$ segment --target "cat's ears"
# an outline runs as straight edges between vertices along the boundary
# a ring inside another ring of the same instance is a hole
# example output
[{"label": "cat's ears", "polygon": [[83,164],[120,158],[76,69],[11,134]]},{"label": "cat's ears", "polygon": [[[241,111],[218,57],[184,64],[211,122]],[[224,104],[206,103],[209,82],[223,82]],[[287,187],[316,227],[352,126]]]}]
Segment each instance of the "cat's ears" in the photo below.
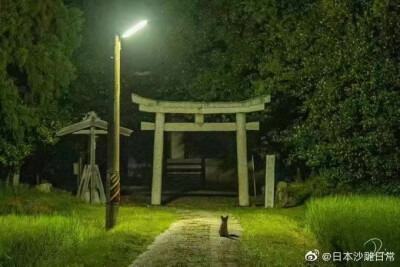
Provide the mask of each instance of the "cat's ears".
[{"label": "cat's ears", "polygon": [[228,215],[224,217],[224,216],[221,215],[221,218],[222,220],[226,220],[230,217]]}]

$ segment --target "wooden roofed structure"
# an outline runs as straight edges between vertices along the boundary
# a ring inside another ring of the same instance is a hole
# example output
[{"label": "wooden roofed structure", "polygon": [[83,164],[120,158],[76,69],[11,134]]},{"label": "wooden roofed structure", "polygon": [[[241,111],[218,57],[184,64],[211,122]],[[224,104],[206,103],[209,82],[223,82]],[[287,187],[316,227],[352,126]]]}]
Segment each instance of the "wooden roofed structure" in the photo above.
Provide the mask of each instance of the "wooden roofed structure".
[{"label": "wooden roofed structure", "polygon": [[[105,121],[100,119],[95,112],[89,112],[85,118],[80,122],[64,127],[57,132],[57,136],[63,136],[69,134],[84,134],[89,136],[90,147],[89,150],[89,163],[84,166],[77,192],[77,197],[91,203],[105,203],[106,199],[99,169],[95,161],[96,139],[96,135],[107,134],[108,123]],[[127,128],[120,127],[120,134],[126,136],[130,136],[133,131]]]}]

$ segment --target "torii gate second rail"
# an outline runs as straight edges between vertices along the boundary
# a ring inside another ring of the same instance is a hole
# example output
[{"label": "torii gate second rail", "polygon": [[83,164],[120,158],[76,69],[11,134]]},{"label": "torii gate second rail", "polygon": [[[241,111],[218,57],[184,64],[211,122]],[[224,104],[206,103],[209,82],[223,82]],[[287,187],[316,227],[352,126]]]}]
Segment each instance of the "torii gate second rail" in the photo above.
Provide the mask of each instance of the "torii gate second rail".
[{"label": "torii gate second rail", "polygon": [[[236,131],[237,147],[238,180],[239,202],[239,206],[249,206],[249,200],[247,158],[247,149],[246,130],[259,130],[259,122],[252,122],[246,123],[246,113],[260,111],[264,110],[265,103],[270,102],[270,96],[263,96],[244,101],[236,102],[187,102],[165,101],[159,101],[142,97],[132,93],[132,102],[139,104],[139,111],[155,113],[155,123],[147,122],[141,122],[141,130],[155,130],[154,139],[153,170],[151,204],[156,205],[161,205],[162,189],[162,172],[163,152],[164,132],[207,131]],[[232,114],[236,113],[236,122],[232,123],[204,123],[204,115],[209,114]],[[194,114],[194,123],[173,123],[165,122],[165,113],[182,114]]]}]

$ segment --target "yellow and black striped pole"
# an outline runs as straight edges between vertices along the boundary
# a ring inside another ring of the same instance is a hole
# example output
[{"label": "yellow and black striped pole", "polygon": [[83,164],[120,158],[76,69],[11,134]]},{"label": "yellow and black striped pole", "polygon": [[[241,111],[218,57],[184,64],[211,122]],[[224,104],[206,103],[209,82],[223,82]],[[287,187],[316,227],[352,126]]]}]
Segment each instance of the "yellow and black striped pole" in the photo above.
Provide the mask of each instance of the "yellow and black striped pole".
[{"label": "yellow and black striped pole", "polygon": [[108,136],[113,138],[112,161],[112,171],[107,177],[108,181],[107,182],[108,187],[107,194],[106,217],[106,229],[111,229],[116,225],[118,216],[120,197],[120,132],[119,134],[120,128],[120,55],[121,45],[120,38],[117,34],[115,37],[114,58],[114,82],[113,113],[114,113],[112,126],[113,130],[113,134]]}]

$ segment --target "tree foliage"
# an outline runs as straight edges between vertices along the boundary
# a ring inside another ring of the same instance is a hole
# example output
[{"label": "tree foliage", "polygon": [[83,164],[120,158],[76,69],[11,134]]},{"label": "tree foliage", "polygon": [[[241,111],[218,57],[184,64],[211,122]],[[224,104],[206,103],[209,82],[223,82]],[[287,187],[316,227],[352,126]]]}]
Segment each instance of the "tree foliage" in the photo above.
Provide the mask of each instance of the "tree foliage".
[{"label": "tree foliage", "polygon": [[[129,40],[123,40],[121,75],[122,91],[122,105],[121,116],[123,125],[135,129],[141,115],[133,106],[128,95],[132,92],[161,99],[215,101],[243,100],[260,94],[271,94],[272,100],[262,117],[261,133],[265,142],[259,146],[260,150],[275,153],[291,168],[300,170],[305,177],[312,173],[323,177],[332,184],[388,183],[399,180],[400,170],[400,3],[396,0],[361,0],[345,1],[323,0],[217,0],[151,0],[136,1],[120,0],[110,3],[94,1],[71,0],[67,1],[84,10],[85,19],[83,44],[73,60],[80,73],[71,90],[70,82],[76,76],[70,58],[78,43],[80,16],[76,9],[67,7],[60,1],[1,1],[0,45],[0,162],[4,165],[13,165],[20,161],[40,143],[52,143],[51,129],[56,128],[60,106],[71,105],[68,111],[76,116],[93,109],[106,118],[109,91],[112,87],[112,37],[141,18],[149,18],[149,27]],[[149,76],[140,76],[141,72],[149,72]]]},{"label": "tree foliage", "polygon": [[171,0],[165,4],[182,15],[171,24],[170,34],[175,42],[168,42],[169,51],[182,51],[179,64],[182,77],[186,74],[185,89],[178,91],[182,98],[209,100],[223,100],[244,99],[255,95],[268,93],[272,94],[272,102],[264,119],[263,133],[266,137],[267,147],[280,154],[288,165],[321,175],[334,185],[368,182],[376,183],[398,180],[400,168],[400,78],[399,74],[400,48],[400,5],[398,1],[359,0],[349,1],[316,0],[302,1],[253,0],[189,1],[184,2]]},{"label": "tree foliage", "polygon": [[294,82],[303,87],[288,91],[302,102],[299,106],[300,119],[294,123],[284,141],[292,148],[293,157],[303,161],[311,168],[316,170],[333,184],[369,182],[376,183],[399,178],[400,148],[399,124],[400,120],[400,85],[398,48],[399,31],[398,33],[400,6],[394,1],[389,1],[382,5],[382,1],[356,1],[341,3],[324,1],[314,4],[308,15],[288,39],[287,44],[298,44],[292,48],[294,63],[286,65],[288,70],[283,73],[284,77],[288,74],[297,74],[295,78],[285,81],[273,79],[265,80],[279,91],[279,85]]},{"label": "tree foliage", "polygon": [[81,14],[79,10],[67,7],[61,0],[42,0],[38,1],[22,0],[13,1],[1,0],[0,5],[0,110],[0,165],[4,167],[16,167],[20,165],[25,157],[29,155],[40,145],[55,143],[54,130],[60,127],[59,122],[63,116],[61,101],[70,84],[75,77],[75,69],[70,59],[80,40],[79,32],[81,23]]}]

